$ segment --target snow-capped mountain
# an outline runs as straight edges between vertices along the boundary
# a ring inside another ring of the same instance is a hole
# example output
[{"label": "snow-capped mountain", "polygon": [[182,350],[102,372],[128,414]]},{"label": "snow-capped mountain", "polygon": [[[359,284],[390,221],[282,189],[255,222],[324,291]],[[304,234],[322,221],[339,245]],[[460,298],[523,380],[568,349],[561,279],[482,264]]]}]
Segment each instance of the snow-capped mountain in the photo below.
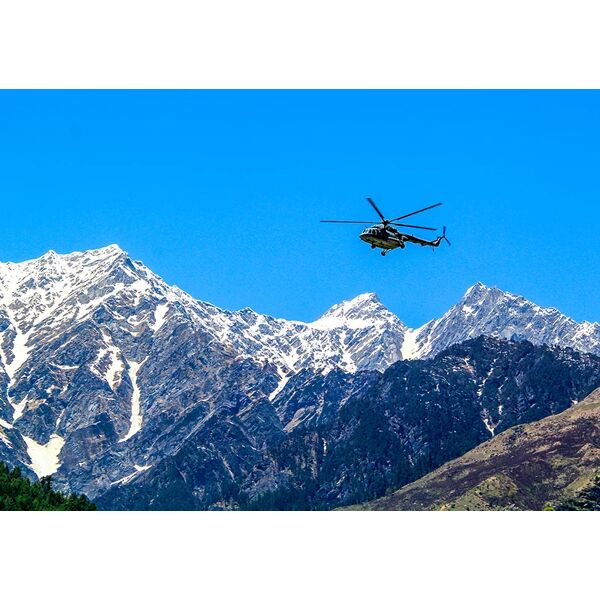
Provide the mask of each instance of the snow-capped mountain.
[{"label": "snow-capped mountain", "polygon": [[162,280],[115,245],[96,250],[61,256],[51,251],[39,259],[17,264],[0,264],[0,442],[0,457],[11,463],[29,466],[40,477],[76,467],[82,472],[98,468],[98,458],[106,453],[114,464],[105,467],[114,473],[104,483],[112,483],[136,474],[148,467],[148,455],[134,451],[144,444],[144,438],[175,424],[183,415],[196,409],[202,417],[217,409],[220,397],[243,396],[242,404],[272,400],[294,373],[306,369],[322,373],[337,368],[351,373],[361,369],[383,369],[399,359],[405,326],[370,293],[336,306],[312,325],[264,316],[248,309],[232,313],[196,300]]},{"label": "snow-capped mountain", "polygon": [[[17,264],[0,264],[0,365],[7,376],[9,391],[16,386],[18,373],[37,352],[65,332],[95,318],[98,312],[106,312],[119,323],[120,336],[138,337],[149,330],[155,336],[166,322],[177,317],[202,330],[217,343],[223,344],[239,357],[275,365],[282,377],[307,367],[317,371],[338,368],[350,372],[369,368],[382,370],[401,358],[400,349],[405,328],[398,318],[383,307],[374,294],[367,294],[335,306],[316,322],[309,324],[278,319],[256,313],[250,309],[234,312],[224,311],[210,304],[195,300],[174,286],[169,286],[140,263],[131,261],[125,252],[113,245],[103,249],[61,256],[51,251],[39,259]],[[90,368],[104,377],[112,388],[117,386],[126,367],[121,350],[103,331],[98,359]],[[13,402],[14,397],[10,394],[6,397],[19,416],[26,408]]]},{"label": "snow-capped mountain", "polygon": [[418,329],[406,331],[402,353],[404,358],[423,358],[435,355],[454,344],[483,335],[489,335],[509,339],[520,339],[529,341],[534,344],[567,347],[583,352],[600,354],[600,324],[587,322],[579,323],[564,315],[554,308],[542,308],[522,297],[477,283],[467,291],[463,299],[440,318],[432,321]]},{"label": "snow-capped mountain", "polygon": [[[337,371],[350,375],[360,371],[383,371],[402,358],[430,358],[455,343],[484,334],[566,346],[600,354],[600,325],[574,322],[553,309],[542,309],[522,298],[477,284],[444,316],[415,330],[409,329],[371,293],[335,305],[314,323],[290,321],[259,314],[248,308],[234,313],[195,299],[160,278],[115,245],[97,250],[60,255],[50,251],[41,258],[21,263],[0,263],[0,460],[23,468],[31,476],[53,475],[58,485],[96,497],[118,487],[131,485],[160,463],[165,470],[165,460],[194,460],[193,468],[204,473],[203,491],[193,493],[218,499],[223,481],[242,470],[264,486],[265,474],[254,473],[254,466],[270,444],[301,423],[317,422],[344,405],[348,397],[370,381],[369,376],[352,380],[333,374],[333,383],[324,391],[310,379]],[[193,467],[173,462],[166,471],[176,478]],[[193,457],[180,451],[197,439]],[[275,483],[282,475],[275,470],[266,479]],[[290,379],[295,383],[286,395],[279,397]]]},{"label": "snow-capped mountain", "polygon": [[[218,311],[221,329],[218,335],[221,341],[228,344],[241,356],[276,367],[280,379],[278,387],[271,393],[271,400],[279,393],[291,375],[305,369],[321,372],[327,372],[335,368],[351,373],[366,369],[383,370],[401,358],[401,348],[406,328],[398,318],[384,307],[375,294],[363,294],[351,300],[334,306],[315,322],[305,323],[275,318],[259,314],[248,308],[237,312]],[[211,322],[218,310],[213,308],[202,324],[210,331],[214,326]]]}]

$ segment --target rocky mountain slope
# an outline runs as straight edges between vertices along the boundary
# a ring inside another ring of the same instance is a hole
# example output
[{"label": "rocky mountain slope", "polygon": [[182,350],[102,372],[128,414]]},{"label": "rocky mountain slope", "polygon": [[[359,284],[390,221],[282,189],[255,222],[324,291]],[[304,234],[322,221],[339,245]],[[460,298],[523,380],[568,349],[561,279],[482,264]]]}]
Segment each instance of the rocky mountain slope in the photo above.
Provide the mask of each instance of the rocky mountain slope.
[{"label": "rocky mountain slope", "polygon": [[[164,478],[164,490],[177,480],[190,496],[189,506],[215,506],[232,496],[233,488],[253,499],[286,478],[268,452],[299,427],[318,427],[344,407],[349,397],[359,396],[382,372],[402,358],[434,356],[452,344],[483,333],[598,351],[598,325],[578,324],[552,310],[539,309],[525,300],[479,285],[469,291],[460,304],[438,320],[411,331],[371,293],[336,305],[313,323],[294,322],[262,315],[248,309],[231,313],[195,299],[160,278],[115,245],[97,250],[61,255],[51,252],[38,259],[21,263],[0,263],[0,460],[20,468],[33,479],[51,474],[59,487],[96,498],[147,480]],[[498,430],[502,417],[491,407],[479,417],[480,426],[487,421],[487,433]],[[255,466],[266,460],[266,475]],[[146,506],[159,501],[148,496]],[[154,483],[148,489],[161,493]]]},{"label": "rocky mountain slope", "polygon": [[301,373],[293,378],[273,403],[237,412],[227,409],[191,435],[175,452],[127,485],[116,485],[96,500],[104,508],[177,508],[326,509],[379,496],[426,473],[460,455],[516,423],[525,423],[564,410],[600,385],[600,358],[557,348],[537,347],[527,342],[512,342],[489,338],[478,338],[453,347],[428,361],[399,361],[382,374],[374,371],[348,374],[335,370],[324,375]]},{"label": "rocky mountain slope", "polygon": [[600,470],[600,388],[571,408],[561,413],[530,424],[516,426],[394,493],[357,508],[369,510],[541,510],[548,504],[562,507],[574,498],[576,504],[590,487],[595,488]]}]

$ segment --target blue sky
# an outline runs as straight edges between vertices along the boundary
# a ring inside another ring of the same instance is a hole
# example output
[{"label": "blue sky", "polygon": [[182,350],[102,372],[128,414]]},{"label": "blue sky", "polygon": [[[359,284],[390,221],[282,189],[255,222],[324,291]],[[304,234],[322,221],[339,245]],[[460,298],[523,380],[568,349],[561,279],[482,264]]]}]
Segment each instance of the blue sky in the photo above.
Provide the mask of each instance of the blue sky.
[{"label": "blue sky", "polygon": [[[37,92],[0,92],[0,261],[17,261],[38,256],[51,248],[64,253],[117,243],[166,279],[197,297],[231,309],[247,307],[278,316],[311,321],[335,302],[372,290],[407,323],[414,326],[441,314],[477,280],[519,293],[543,305],[553,305],[577,319],[600,320],[599,268],[600,260],[600,94],[596,92],[325,91]],[[413,247],[382,257],[359,240],[360,226],[323,225],[319,219],[371,219],[374,215],[364,199],[371,195],[390,218],[441,200],[445,206],[414,218],[411,223],[447,227],[454,246],[435,251]]]}]

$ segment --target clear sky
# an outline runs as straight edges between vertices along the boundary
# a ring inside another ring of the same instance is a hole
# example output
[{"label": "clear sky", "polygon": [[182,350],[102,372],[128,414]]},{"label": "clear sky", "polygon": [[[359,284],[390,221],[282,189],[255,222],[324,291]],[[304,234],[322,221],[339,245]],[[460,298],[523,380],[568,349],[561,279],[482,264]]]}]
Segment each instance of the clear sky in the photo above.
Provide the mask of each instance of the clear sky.
[{"label": "clear sky", "polygon": [[[412,327],[441,314],[477,280],[521,294],[543,305],[553,305],[577,319],[600,320],[600,92],[405,92],[401,91],[45,92],[0,92],[0,261],[17,261],[38,256],[51,248],[64,253],[116,243],[170,282],[199,298],[229,309],[250,307],[272,315],[303,320],[315,319],[332,304],[370,290]],[[414,247],[382,257],[359,240],[360,226],[319,224],[319,219],[373,219],[364,197],[371,195],[390,218],[438,201],[445,206],[413,218],[411,223],[447,227],[453,245],[435,251]]]}]

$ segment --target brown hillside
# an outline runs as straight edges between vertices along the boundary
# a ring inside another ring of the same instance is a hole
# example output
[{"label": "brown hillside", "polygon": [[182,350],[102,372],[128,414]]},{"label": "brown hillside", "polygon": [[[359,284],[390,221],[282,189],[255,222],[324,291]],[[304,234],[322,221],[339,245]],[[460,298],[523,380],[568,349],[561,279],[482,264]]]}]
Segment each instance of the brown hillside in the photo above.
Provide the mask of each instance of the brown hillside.
[{"label": "brown hillside", "polygon": [[418,480],[385,497],[354,508],[361,510],[541,510],[547,502],[564,499],[583,489],[600,469],[600,388],[583,401],[560,414],[549,417],[537,422],[512,428]]}]

